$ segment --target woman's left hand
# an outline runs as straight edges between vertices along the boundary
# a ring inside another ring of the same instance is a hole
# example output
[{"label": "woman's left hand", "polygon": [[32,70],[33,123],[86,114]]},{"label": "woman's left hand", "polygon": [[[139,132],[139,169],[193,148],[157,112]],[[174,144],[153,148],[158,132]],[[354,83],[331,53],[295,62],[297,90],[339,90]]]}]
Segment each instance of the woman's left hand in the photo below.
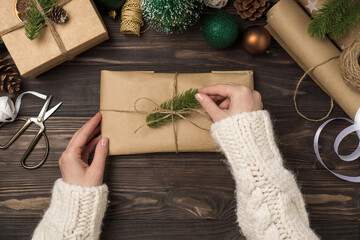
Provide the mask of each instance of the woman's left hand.
[{"label": "woman's left hand", "polygon": [[[101,135],[97,136],[100,132],[101,113],[97,113],[94,117],[87,122],[84,126],[75,133],[59,160],[59,164],[63,181],[72,184],[86,186],[98,186],[102,185],[106,158],[108,153],[108,138],[102,138]],[[95,150],[94,158],[90,166],[88,163],[89,156]]]}]

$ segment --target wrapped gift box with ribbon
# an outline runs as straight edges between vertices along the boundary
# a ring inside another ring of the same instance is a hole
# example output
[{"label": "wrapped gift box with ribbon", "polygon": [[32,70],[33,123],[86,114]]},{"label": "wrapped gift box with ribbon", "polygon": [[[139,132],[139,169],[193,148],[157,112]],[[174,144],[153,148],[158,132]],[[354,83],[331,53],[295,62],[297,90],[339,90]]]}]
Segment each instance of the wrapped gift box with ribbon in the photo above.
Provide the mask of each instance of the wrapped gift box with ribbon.
[{"label": "wrapped gift box with ribbon", "polygon": [[100,104],[100,111],[102,114],[102,136],[109,138],[109,155],[118,155],[157,152],[213,152],[218,150],[215,145],[209,131],[212,122],[209,117],[196,111],[190,114],[186,115],[186,119],[180,119],[156,128],[151,128],[147,126],[145,121],[146,115],[163,102],[169,100],[175,95],[183,92],[191,88],[195,89],[210,85],[231,82],[253,88],[253,71],[221,72],[186,74],[139,72],[125,72],[101,71],[101,77]]},{"label": "wrapped gift box with ribbon", "polygon": [[[64,0],[56,1],[56,5],[64,7],[70,19],[64,24],[55,24],[46,17],[46,27],[41,31],[41,36],[33,40],[28,39],[25,35],[24,30],[24,24],[17,15],[16,6],[17,0],[0,0],[0,35],[15,63],[21,75],[27,77],[34,77],[58,65],[67,60],[71,59],[82,52],[108,39],[108,34],[105,26],[95,6],[91,0]],[[43,15],[48,15],[41,9],[38,11]],[[36,4],[38,8],[41,8],[39,4]]]}]

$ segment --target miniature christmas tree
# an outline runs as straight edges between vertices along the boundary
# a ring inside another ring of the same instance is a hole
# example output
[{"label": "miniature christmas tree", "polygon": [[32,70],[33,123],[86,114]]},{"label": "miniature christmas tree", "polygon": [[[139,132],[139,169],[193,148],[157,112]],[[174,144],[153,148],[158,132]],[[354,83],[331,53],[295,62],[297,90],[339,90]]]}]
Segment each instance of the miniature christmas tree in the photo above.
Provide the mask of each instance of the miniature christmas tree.
[{"label": "miniature christmas tree", "polygon": [[182,31],[186,30],[190,26],[194,25],[199,19],[202,8],[202,0],[142,0],[141,5],[145,21],[149,24],[156,30],[167,34],[184,32]]}]

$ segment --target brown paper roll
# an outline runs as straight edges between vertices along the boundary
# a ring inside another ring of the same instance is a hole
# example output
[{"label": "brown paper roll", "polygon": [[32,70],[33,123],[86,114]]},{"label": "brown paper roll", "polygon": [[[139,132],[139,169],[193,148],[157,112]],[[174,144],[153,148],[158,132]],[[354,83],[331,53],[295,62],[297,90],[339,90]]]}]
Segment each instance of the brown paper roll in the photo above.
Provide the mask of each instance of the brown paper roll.
[{"label": "brown paper roll", "polygon": [[[172,124],[168,124],[155,129],[145,126],[135,133],[136,130],[145,123],[146,114],[141,114],[134,111],[134,102],[138,99],[144,97],[148,98],[159,104],[171,98],[173,90],[173,85],[174,73],[124,72],[102,71],[101,76],[100,103],[100,110],[102,114],[102,136],[109,138],[109,155],[115,155],[145,153],[154,152],[175,152],[175,144]],[[179,93],[183,92],[191,88],[197,88],[220,83],[233,82],[253,89],[253,75],[252,71],[238,71],[236,72],[222,72],[187,74],[179,74],[177,88]],[[179,152],[212,152],[218,150],[209,132],[200,129],[183,120],[178,120],[174,122],[177,129]],[[187,115],[188,119],[202,127],[209,129],[213,121],[196,114]],[[148,101],[141,101],[137,106],[139,111],[151,111],[155,105]]]},{"label": "brown paper roll", "polygon": [[[319,40],[311,38],[307,32],[307,27],[311,19],[294,0],[281,0],[268,11],[267,16],[268,25],[266,27],[270,33],[288,53],[301,67],[305,71],[335,56],[339,56],[340,52],[332,42],[327,38]],[[340,74],[339,67],[339,60],[335,59],[314,69],[310,75],[313,80],[336,101],[345,112],[354,120],[356,112],[360,106],[360,94],[351,89],[343,80]]]}]

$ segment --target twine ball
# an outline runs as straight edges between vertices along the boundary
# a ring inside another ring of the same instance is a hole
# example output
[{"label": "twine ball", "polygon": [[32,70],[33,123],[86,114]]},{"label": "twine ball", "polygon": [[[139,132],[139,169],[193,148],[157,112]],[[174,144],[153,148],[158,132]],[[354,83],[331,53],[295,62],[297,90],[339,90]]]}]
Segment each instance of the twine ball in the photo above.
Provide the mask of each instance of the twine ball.
[{"label": "twine ball", "polygon": [[347,84],[353,88],[358,91],[360,91],[360,38],[356,40],[352,43],[352,44],[345,49],[344,50],[340,56],[339,66],[340,68],[340,72],[342,77]]},{"label": "twine ball", "polygon": [[224,48],[228,47],[234,43],[237,38],[239,32],[237,22],[233,16],[225,12],[216,12],[206,18],[202,26],[202,34],[206,42],[211,46],[215,48]]}]

